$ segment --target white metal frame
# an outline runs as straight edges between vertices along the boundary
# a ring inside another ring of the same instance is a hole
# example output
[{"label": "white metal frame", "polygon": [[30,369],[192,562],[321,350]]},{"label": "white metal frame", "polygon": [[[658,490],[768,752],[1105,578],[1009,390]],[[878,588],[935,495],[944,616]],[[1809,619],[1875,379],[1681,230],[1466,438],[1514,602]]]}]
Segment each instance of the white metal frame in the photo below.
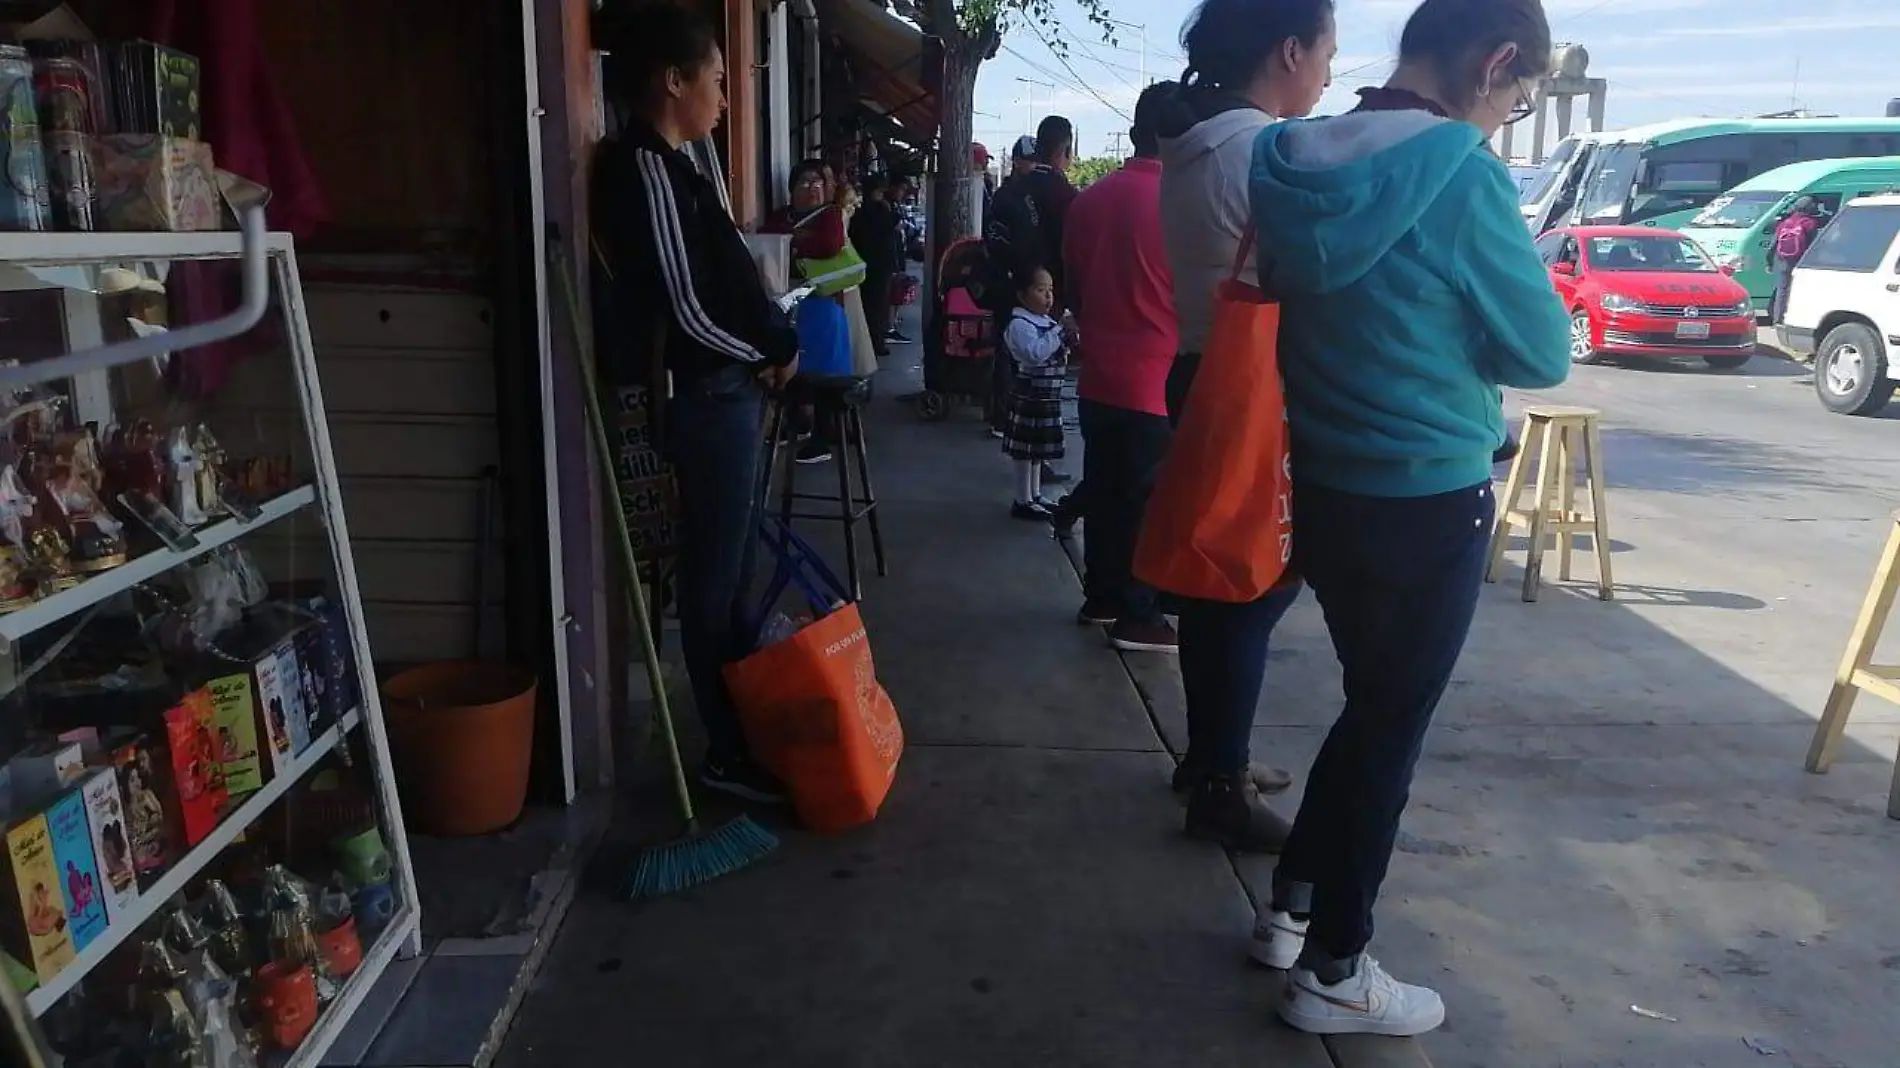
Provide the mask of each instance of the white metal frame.
[{"label": "white metal frame", "polygon": [[[384,834],[397,874],[398,909],[390,924],[301,1047],[288,1061],[288,1068],[315,1068],[393,959],[421,952],[420,904],[376,681],[294,247],[286,234],[271,234],[248,250],[238,234],[0,234],[0,264],[56,265],[236,258],[246,252],[267,255],[287,327],[296,385],[314,467],[315,485],[271,502],[271,519],[313,502],[320,508],[356,664],[359,709],[306,750],[285,772],[244,803],[141,901],[133,921],[115,925],[42,991],[27,999],[36,1016],[65,994],[148,914],[156,911],[174,892],[223,849],[243,826],[283,796],[358,724],[364,730]],[[38,605],[41,626],[104,599],[136,582],[250,532],[269,520],[264,518],[234,527],[221,525],[200,533],[200,547],[192,552],[149,554]],[[16,624],[5,637],[17,638],[27,631]]]}]

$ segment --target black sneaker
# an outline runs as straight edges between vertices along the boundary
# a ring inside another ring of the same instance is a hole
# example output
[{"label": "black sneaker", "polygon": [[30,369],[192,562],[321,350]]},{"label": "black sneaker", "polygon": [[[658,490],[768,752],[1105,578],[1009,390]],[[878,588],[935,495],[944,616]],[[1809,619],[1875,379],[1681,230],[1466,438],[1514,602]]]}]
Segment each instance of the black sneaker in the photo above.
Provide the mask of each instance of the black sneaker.
[{"label": "black sneaker", "polygon": [[1277,854],[1283,850],[1291,830],[1291,824],[1264,802],[1250,776],[1220,775],[1207,777],[1195,785],[1189,798],[1184,828],[1187,837],[1217,843],[1235,852]]},{"label": "black sneaker", "polygon": [[911,342],[912,339],[897,329],[892,329],[886,332],[885,337],[887,341],[906,344]]},{"label": "black sneaker", "polygon": [[1081,510],[1074,494],[1069,494],[1057,501],[1054,508],[1054,513],[1051,520],[1055,535],[1058,539],[1067,540],[1074,537],[1076,524],[1082,519]]},{"label": "black sneaker", "polygon": [[1118,620],[1108,629],[1107,636],[1110,645],[1122,652],[1143,652],[1177,654],[1179,650],[1178,638],[1175,628],[1162,619],[1148,620],[1130,618]]},{"label": "black sneaker", "polygon": [[1011,511],[1011,517],[1018,520],[1042,522],[1048,522],[1053,515],[1047,503],[1040,500],[1025,502],[1019,501],[1012,504]]},{"label": "black sneaker", "polygon": [[742,759],[716,760],[709,758],[700,771],[700,781],[705,788],[757,803],[768,804],[784,804],[787,800],[786,788],[769,772],[748,760]]},{"label": "black sneaker", "polygon": [[1044,483],[1055,485],[1062,485],[1073,481],[1073,476],[1045,462],[1041,469],[1041,478]]},{"label": "black sneaker", "polygon": [[805,441],[794,455],[795,463],[807,465],[827,462],[833,458],[833,451],[831,446],[811,438]]},{"label": "black sneaker", "polygon": [[1077,625],[1088,626],[1107,626],[1115,623],[1119,615],[1118,609],[1106,599],[1088,598],[1078,611],[1076,618]]}]

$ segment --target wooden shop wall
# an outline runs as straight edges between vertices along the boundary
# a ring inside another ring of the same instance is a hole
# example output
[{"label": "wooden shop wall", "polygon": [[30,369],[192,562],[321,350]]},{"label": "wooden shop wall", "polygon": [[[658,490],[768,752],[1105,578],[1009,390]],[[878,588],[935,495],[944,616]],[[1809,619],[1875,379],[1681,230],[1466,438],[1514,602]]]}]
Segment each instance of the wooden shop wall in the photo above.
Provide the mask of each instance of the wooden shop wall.
[{"label": "wooden shop wall", "polygon": [[[476,616],[478,520],[484,471],[501,463],[496,388],[499,352],[533,363],[534,353],[514,351],[496,322],[497,261],[507,243],[497,208],[496,85],[520,64],[494,42],[496,18],[477,8],[512,4],[461,0],[264,0],[258,4],[261,42],[332,212],[333,222],[298,248],[301,272],[371,643],[380,666],[471,655]],[[259,439],[302,443],[288,365],[278,356],[248,359],[212,401],[214,423],[236,451]],[[324,565],[315,515],[303,513],[250,541],[267,572],[283,578]],[[504,550],[498,521],[486,572],[490,652],[499,653],[506,623]],[[520,458],[539,469],[539,454]],[[93,0],[117,8],[125,0]]]}]

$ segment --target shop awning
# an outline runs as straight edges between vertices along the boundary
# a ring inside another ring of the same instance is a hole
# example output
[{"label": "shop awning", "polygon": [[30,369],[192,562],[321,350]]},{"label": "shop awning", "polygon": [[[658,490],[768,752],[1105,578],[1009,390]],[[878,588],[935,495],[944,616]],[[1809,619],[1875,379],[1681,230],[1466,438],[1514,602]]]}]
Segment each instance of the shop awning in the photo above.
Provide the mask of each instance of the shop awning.
[{"label": "shop awning", "polygon": [[889,13],[871,0],[817,0],[820,26],[825,35],[841,42],[847,53],[863,103],[872,112],[893,118],[920,144],[933,144],[939,127],[942,56],[940,44],[914,26]]}]

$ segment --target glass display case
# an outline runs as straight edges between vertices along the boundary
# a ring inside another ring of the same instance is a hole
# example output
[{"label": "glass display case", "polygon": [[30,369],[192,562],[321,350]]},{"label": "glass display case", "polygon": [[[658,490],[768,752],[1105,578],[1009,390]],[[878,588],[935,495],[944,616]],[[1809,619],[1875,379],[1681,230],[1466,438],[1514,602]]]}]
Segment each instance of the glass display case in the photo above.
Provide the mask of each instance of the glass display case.
[{"label": "glass display case", "polygon": [[[212,1068],[316,1064],[390,960],[420,948],[418,905],[293,245],[249,212],[242,233],[0,233],[0,788],[0,960],[19,1005],[66,1068],[128,1064]],[[181,287],[198,287],[238,310],[197,324],[169,322]]]}]

